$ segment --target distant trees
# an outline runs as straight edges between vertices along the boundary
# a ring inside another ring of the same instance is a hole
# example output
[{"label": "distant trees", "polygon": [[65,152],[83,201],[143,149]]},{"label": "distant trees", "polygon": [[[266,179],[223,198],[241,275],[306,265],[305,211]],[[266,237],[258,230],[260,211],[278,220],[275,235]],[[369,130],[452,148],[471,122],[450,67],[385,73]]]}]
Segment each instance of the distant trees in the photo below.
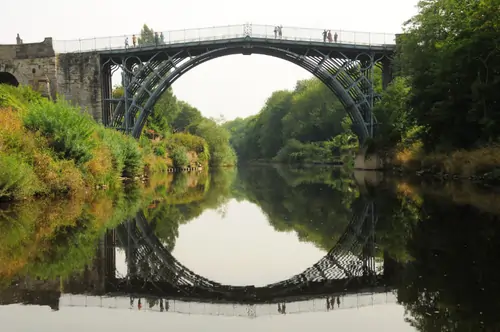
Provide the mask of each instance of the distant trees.
[{"label": "distant trees", "polygon": [[[271,159],[283,162],[314,163],[333,162],[348,150],[357,148],[357,139],[350,129],[351,123],[341,103],[331,91],[319,79],[314,78],[297,82],[296,88],[292,91],[276,91],[271,95],[262,109],[258,114],[244,119],[239,118],[224,124],[231,134],[230,141],[237,153],[240,160]],[[344,135],[344,139],[335,139],[336,137]]]}]

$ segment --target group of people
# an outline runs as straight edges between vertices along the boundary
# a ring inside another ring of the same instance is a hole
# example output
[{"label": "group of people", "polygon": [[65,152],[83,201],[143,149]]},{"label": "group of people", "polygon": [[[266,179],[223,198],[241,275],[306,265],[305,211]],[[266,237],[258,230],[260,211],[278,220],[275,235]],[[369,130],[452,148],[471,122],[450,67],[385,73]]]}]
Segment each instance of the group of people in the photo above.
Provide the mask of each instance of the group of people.
[{"label": "group of people", "polygon": [[[164,36],[163,32],[157,33],[159,32],[155,32],[154,37],[154,43],[157,47],[160,44],[164,43]],[[135,34],[132,37],[132,43],[133,47],[136,47],[137,45],[137,38]],[[128,35],[125,39],[125,47],[126,49],[129,48],[129,40]],[[150,44],[154,44],[152,43],[147,43]]]},{"label": "group of people", "polygon": [[335,32],[332,40],[332,35],[331,30],[327,30],[325,29],[322,34],[323,36],[323,40],[325,43],[328,39],[328,42],[330,42],[334,41],[336,44],[338,40],[338,36],[337,32]]}]

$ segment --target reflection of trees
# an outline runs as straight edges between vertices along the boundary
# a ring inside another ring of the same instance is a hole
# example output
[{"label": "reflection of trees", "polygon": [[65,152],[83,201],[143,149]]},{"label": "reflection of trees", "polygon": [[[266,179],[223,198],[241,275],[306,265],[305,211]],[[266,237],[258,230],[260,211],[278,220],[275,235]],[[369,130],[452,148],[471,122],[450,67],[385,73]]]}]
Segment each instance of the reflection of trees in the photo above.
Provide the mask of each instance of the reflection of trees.
[{"label": "reflection of trees", "polygon": [[188,222],[199,216],[207,209],[217,209],[224,205],[230,197],[231,191],[231,185],[233,181],[235,173],[234,169],[214,169],[208,176],[207,181],[197,182],[189,179],[192,175],[185,173],[176,174],[169,188],[165,189],[166,199],[158,202],[144,213],[155,231],[156,236],[163,242],[170,251],[174,249],[175,243],[178,236],[178,229],[180,225]]},{"label": "reflection of trees", "polygon": [[331,249],[344,231],[350,220],[352,203],[359,194],[351,179],[342,175],[340,169],[324,168],[326,169],[315,168],[308,170],[295,170],[283,168],[277,170],[271,167],[240,168],[238,179],[234,186],[234,196],[238,199],[246,199],[260,206],[275,229],[281,231],[295,231],[301,240],[311,242],[325,250]]},{"label": "reflection of trees", "polygon": [[10,205],[0,209],[0,284],[8,284],[17,277],[29,276],[35,278],[51,280],[57,277],[66,277],[76,272],[82,271],[94,258],[96,245],[107,229],[116,225],[129,216],[133,216],[139,208],[137,193],[133,190],[130,197],[124,193],[106,193],[92,201],[72,200],[44,200],[27,203],[23,202]]},{"label": "reflection of trees", "polygon": [[470,206],[458,206],[442,200],[428,199],[423,198],[422,217],[408,242],[408,250],[413,259],[404,269],[401,278],[401,285],[398,290],[398,299],[405,307],[410,317],[408,321],[420,331],[500,331],[500,318],[498,314],[498,298],[500,294],[500,271],[497,267],[497,259],[500,254],[500,221],[498,216],[482,213]]}]

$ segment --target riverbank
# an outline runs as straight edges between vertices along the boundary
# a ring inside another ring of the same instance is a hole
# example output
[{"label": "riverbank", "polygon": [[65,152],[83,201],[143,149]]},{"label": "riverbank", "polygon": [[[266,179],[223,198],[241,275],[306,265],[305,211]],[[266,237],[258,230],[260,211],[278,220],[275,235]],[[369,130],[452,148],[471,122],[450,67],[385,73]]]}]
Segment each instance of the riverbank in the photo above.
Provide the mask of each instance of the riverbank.
[{"label": "riverbank", "polygon": [[80,108],[72,105],[63,100],[53,102],[43,98],[26,86],[17,88],[0,84],[0,200],[16,200],[61,195],[73,197],[89,196],[98,190],[120,188],[124,180],[133,181],[143,179],[156,172],[167,172],[173,169],[202,169],[208,167],[210,156],[207,143],[203,138],[185,133],[174,134],[164,139],[143,137],[138,141],[115,130],[105,128],[86,114],[82,114]]},{"label": "riverbank", "polygon": [[425,154],[422,149],[420,144],[416,143],[410,147],[397,149],[393,152],[386,155],[386,169],[401,174],[415,174],[422,177],[428,177],[446,180],[469,180],[493,185],[500,184],[500,146],[496,145],[487,146],[472,150],[460,150],[449,153],[435,153]]}]

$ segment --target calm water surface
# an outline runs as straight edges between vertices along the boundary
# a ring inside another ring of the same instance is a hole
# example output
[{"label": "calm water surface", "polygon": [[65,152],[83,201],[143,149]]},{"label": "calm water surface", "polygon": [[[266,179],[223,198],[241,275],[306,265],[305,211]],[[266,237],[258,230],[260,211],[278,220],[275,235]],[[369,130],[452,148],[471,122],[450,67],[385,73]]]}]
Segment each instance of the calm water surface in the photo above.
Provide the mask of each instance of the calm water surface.
[{"label": "calm water surface", "polygon": [[373,173],[348,173],[332,168],[295,169],[279,167],[249,167],[210,173],[155,176],[147,185],[127,189],[124,193],[105,193],[90,201],[41,201],[0,206],[0,323],[4,331],[74,331],[105,330],[136,331],[145,327],[167,327],[182,331],[253,331],[346,329],[350,331],[499,331],[498,302],[500,273],[495,262],[500,250],[500,203],[495,192],[482,190],[471,185],[421,183],[406,179],[389,179]]}]

